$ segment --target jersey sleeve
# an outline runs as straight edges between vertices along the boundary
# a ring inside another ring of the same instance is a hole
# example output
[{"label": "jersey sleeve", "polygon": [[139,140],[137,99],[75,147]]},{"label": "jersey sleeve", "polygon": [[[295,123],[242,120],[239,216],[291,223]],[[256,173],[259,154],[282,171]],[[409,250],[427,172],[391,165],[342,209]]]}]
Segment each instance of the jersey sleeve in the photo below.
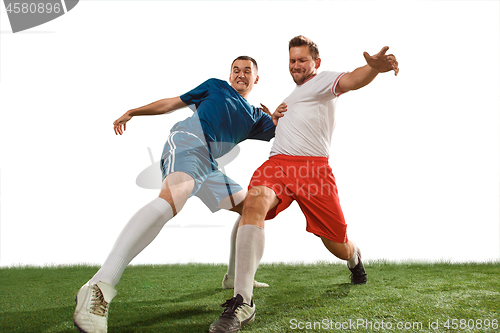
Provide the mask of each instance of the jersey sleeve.
[{"label": "jersey sleeve", "polygon": [[181,100],[185,103],[189,105],[196,104],[196,105],[200,103],[203,99],[207,97],[210,88],[213,83],[213,79],[209,79],[190,91],[180,96]]},{"label": "jersey sleeve", "polygon": [[340,79],[346,72],[334,72],[326,71],[319,74],[318,75],[317,79],[312,81],[313,84],[311,88],[316,95],[322,98],[328,98],[332,99],[341,95],[342,94],[335,94],[335,89]]},{"label": "jersey sleeve", "polygon": [[260,117],[253,127],[251,132],[248,138],[253,139],[266,141],[270,141],[274,136],[276,127],[273,122],[271,116],[270,116],[264,112],[257,108],[254,108],[260,113]]}]

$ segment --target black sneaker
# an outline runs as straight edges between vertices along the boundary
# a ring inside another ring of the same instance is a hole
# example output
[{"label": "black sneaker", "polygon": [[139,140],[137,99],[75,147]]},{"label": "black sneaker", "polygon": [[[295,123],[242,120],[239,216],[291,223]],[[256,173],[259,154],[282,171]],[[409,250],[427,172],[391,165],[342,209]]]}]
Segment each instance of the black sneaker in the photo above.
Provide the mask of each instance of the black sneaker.
[{"label": "black sneaker", "polygon": [[238,332],[244,325],[253,321],[255,317],[255,305],[252,299],[250,305],[243,302],[243,298],[239,293],[234,297],[226,301],[222,306],[226,308],[218,319],[210,325],[209,333],[227,333]]},{"label": "black sneaker", "polygon": [[358,264],[353,268],[348,268],[351,272],[350,279],[351,277],[351,284],[365,284],[367,281],[367,274],[362,263],[361,258],[361,254],[358,248]]}]

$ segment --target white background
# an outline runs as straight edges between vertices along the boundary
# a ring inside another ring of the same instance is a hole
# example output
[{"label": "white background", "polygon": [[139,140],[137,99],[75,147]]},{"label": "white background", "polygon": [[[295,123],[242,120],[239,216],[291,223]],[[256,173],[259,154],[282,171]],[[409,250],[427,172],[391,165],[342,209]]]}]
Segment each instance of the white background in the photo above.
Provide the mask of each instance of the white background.
[{"label": "white background", "polygon": [[[337,126],[333,136],[330,161],[336,177],[350,237],[361,247],[365,259],[479,261],[499,259],[499,58],[499,3],[495,1],[307,1],[200,2],[148,1],[81,1],[72,11],[53,21],[21,33],[12,34],[3,3],[1,11],[0,74],[0,266],[102,263],[126,221],[141,207],[157,196],[158,190],[141,189],[134,180],[151,163],[148,146],[158,161],[171,125],[192,114],[187,108],[165,116],[133,118],[124,136],[115,136],[111,123],[128,110],[167,97],[178,96],[211,77],[228,79],[231,60],[242,54],[253,56],[259,63],[260,81],[248,99],[254,104],[263,103],[273,110],[295,87],[288,72],[288,40],[301,33],[318,43],[322,60],[321,70],[350,71],[365,64],[362,52],[376,53],[387,44],[400,62],[400,75],[382,74],[368,87],[341,96],[337,104]],[[230,230],[237,215],[229,212],[212,213],[195,197],[176,218],[169,222],[155,241],[132,262],[140,263],[227,262]],[[294,262],[335,261],[316,236],[305,232],[305,219],[296,204],[266,225],[266,249],[262,262]],[[268,157],[271,143],[250,141],[240,144],[241,155],[225,168],[228,175],[246,187],[253,171]]]}]

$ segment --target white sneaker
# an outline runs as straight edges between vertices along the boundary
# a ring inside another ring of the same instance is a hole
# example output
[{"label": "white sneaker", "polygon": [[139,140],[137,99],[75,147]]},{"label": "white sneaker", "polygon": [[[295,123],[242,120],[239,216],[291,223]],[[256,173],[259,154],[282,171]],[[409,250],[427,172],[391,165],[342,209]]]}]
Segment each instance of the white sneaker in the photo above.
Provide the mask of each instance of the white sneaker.
[{"label": "white sneaker", "polygon": [[96,284],[87,283],[81,287],[77,294],[76,301],[76,307],[74,317],[74,324],[80,332],[91,333],[107,333],[107,324],[109,303],[116,296],[117,292],[114,287],[101,281]]},{"label": "white sneaker", "polygon": [[225,309],[218,319],[210,325],[209,333],[234,333],[239,331],[245,325],[255,320],[255,305],[252,298],[251,304],[243,303],[243,297],[239,294],[228,300],[222,305]]},{"label": "white sneaker", "polygon": [[[234,289],[234,278],[231,279],[229,278],[227,272],[224,276],[222,283],[222,289]],[[266,283],[259,282],[255,280],[254,281],[253,287],[256,288],[263,288],[268,287],[270,286]]]}]

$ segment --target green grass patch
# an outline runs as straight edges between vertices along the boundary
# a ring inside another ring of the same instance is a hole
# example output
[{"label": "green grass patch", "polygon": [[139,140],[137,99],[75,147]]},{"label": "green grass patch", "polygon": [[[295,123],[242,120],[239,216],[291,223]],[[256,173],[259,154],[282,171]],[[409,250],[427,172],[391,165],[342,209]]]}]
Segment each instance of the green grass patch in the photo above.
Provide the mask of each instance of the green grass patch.
[{"label": "green grass patch", "polygon": [[[366,285],[354,286],[349,283],[349,272],[344,265],[323,263],[311,265],[264,264],[259,267],[256,279],[270,284],[270,288],[253,290],[257,308],[256,321],[243,328],[243,332],[500,332],[500,266],[499,262],[475,264],[371,262],[365,265],[369,280]],[[209,326],[222,312],[220,304],[232,296],[232,290],[222,290],[219,285],[226,270],[226,265],[188,264],[184,265],[134,266],[127,268],[117,288],[119,294],[110,305],[109,332],[190,332],[207,332]],[[0,269],[0,332],[76,332],[72,322],[76,291],[97,271],[98,267],[78,265],[66,267],[16,267]]]}]

